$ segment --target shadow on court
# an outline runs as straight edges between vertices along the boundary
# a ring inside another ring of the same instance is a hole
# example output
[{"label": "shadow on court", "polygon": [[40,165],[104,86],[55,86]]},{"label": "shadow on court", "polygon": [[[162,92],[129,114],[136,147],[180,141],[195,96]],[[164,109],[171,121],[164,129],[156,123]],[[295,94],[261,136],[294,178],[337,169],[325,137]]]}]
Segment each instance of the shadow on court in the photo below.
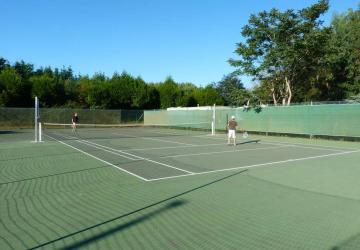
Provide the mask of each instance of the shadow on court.
[{"label": "shadow on court", "polygon": [[331,250],[337,250],[354,249],[359,249],[360,243],[360,233],[355,235],[354,235],[348,239],[331,248]]},{"label": "shadow on court", "polygon": [[171,202],[163,207],[151,212],[141,216],[128,222],[121,224],[111,229],[105,231],[89,238],[86,238],[73,244],[67,246],[59,249],[66,250],[79,249],[79,248],[87,245],[118,232],[120,232],[138,224],[141,223],[150,218],[168,210],[184,205],[188,201],[182,200],[176,200],[172,202]]},{"label": "shadow on court", "polygon": [[1,131],[0,129],[0,134],[12,134],[17,132],[14,131]]},{"label": "shadow on court", "polygon": [[88,245],[115,233],[123,231],[144,221],[158,214],[166,211],[186,204],[188,202],[182,199],[178,200],[173,200],[175,199],[195,191],[206,187],[235,176],[243,173],[247,171],[247,169],[245,169],[207,183],[178,194],[162,200],[141,208],[128,213],[94,225],[50,241],[31,248],[29,249],[37,249],[71,237],[84,232],[117,220],[122,219],[139,212],[161,204],[171,201],[171,202],[160,208],[154,211],[150,212],[135,219],[98,234],[93,236],[74,243],[65,247],[60,248],[64,250],[77,249],[84,246]]},{"label": "shadow on court", "polygon": [[0,130],[0,135],[5,134],[16,134],[25,133],[25,132],[10,130]]},{"label": "shadow on court", "polygon": [[236,143],[236,145],[241,145],[246,144],[257,143],[261,141],[259,140],[251,140],[243,142],[239,143]]}]

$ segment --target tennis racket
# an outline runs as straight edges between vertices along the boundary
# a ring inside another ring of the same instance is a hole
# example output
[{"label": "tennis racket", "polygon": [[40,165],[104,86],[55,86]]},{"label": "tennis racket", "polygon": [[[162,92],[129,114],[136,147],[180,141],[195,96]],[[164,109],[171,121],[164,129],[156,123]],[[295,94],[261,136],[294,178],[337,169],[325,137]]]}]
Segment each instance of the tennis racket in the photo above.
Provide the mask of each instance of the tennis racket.
[{"label": "tennis racket", "polygon": [[249,135],[248,135],[247,131],[245,131],[242,133],[242,137],[245,139],[248,138]]}]

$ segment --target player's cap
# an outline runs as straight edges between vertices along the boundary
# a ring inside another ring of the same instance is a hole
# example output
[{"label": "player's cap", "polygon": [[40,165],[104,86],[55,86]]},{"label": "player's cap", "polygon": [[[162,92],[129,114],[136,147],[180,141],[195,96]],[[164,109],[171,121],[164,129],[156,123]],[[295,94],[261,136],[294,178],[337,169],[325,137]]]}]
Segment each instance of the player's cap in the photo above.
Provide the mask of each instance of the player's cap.
[{"label": "player's cap", "polygon": [[231,116],[231,119],[235,119],[235,116]]}]

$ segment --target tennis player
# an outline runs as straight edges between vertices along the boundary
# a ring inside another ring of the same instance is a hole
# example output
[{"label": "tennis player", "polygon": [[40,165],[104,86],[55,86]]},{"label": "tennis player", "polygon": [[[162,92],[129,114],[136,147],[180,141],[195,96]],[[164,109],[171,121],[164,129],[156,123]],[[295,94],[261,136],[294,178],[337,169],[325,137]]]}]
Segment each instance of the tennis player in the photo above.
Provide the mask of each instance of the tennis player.
[{"label": "tennis player", "polygon": [[237,123],[235,119],[235,116],[233,116],[232,115],[231,120],[228,121],[228,145],[230,145],[231,138],[232,140],[233,138],[233,145],[236,146],[236,128],[238,124]]},{"label": "tennis player", "polygon": [[79,118],[77,113],[74,113],[72,117],[72,131],[75,132],[76,130],[77,123],[79,122]]}]

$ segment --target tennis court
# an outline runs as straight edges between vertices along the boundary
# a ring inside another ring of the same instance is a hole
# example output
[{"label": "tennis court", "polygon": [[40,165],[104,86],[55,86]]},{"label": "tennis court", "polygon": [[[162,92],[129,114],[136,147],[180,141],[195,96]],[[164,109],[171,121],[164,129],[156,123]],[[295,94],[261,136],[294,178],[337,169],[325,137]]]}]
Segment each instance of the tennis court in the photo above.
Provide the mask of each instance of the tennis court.
[{"label": "tennis court", "polygon": [[208,130],[192,130],[135,126],[78,129],[75,133],[67,126],[44,129],[43,143],[31,143],[33,130],[3,130],[0,134],[0,143],[1,249],[230,249],[358,249],[360,242],[360,200],[359,177],[360,144],[353,142],[263,136],[252,134],[245,139],[238,134],[237,146],[228,146],[225,133],[210,134]]}]

